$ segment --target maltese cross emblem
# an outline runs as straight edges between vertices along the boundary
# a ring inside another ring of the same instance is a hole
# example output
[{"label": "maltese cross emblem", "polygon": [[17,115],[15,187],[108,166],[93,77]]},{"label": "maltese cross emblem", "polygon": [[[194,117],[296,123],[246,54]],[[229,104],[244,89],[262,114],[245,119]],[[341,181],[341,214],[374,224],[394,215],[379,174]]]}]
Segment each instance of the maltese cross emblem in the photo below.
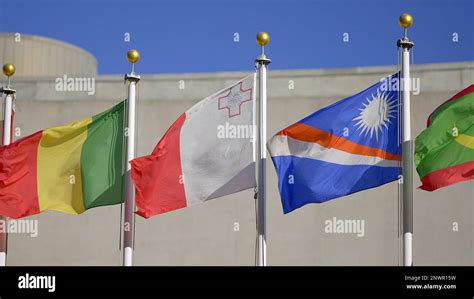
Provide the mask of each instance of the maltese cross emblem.
[{"label": "maltese cross emblem", "polygon": [[248,102],[252,100],[252,87],[244,91],[241,81],[239,84],[232,87],[230,89],[226,95],[218,98],[218,109],[220,110],[227,109],[229,118],[240,115],[241,113],[241,107],[243,103]]}]

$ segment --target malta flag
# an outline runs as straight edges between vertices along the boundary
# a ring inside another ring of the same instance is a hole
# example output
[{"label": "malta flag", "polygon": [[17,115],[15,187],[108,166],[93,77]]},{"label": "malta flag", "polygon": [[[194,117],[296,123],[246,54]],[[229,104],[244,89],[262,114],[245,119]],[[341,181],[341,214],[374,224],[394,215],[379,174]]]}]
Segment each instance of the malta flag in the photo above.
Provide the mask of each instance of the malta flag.
[{"label": "malta flag", "polygon": [[254,143],[255,73],[230,86],[208,97],[199,102],[180,116],[167,131],[150,155],[132,160],[132,178],[136,188],[136,199],[137,213],[146,218],[178,209],[195,205],[216,198],[251,188],[256,186],[255,174]]},{"label": "malta flag", "polygon": [[359,93],[319,110],[293,125],[277,133],[267,144],[278,175],[278,182],[284,213],[288,213],[308,203],[320,203],[366,189],[371,188],[396,180],[401,172],[399,165],[401,159],[400,146],[400,138],[398,138],[399,110],[398,88],[399,82],[397,73]]}]

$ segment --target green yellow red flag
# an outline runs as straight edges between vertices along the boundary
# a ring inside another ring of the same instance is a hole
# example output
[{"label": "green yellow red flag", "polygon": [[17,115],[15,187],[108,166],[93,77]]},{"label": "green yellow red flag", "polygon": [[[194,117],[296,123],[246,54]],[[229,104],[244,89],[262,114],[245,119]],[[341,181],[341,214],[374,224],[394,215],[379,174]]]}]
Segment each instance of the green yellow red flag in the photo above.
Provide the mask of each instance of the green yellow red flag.
[{"label": "green yellow red flag", "polygon": [[124,132],[124,101],[112,108],[97,115],[61,126],[40,131],[18,140],[10,145],[0,147],[0,215],[16,218],[23,217],[39,213],[46,210],[53,210],[71,214],[80,214],[86,210],[95,207],[122,203]]},{"label": "green yellow red flag", "polygon": [[459,182],[474,179],[474,85],[471,85],[454,96],[442,104],[432,112],[427,121],[427,128],[416,138],[415,145],[415,160],[416,168],[422,183],[421,189],[430,191]]}]

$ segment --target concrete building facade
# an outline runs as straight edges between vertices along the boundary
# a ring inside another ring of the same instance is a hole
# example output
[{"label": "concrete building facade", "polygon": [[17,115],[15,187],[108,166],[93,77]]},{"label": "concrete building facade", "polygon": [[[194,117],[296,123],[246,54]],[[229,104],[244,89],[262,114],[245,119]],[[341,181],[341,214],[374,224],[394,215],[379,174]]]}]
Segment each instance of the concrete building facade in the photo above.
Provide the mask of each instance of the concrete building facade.
[{"label": "concrete building facade", "polygon": [[[272,163],[267,164],[267,249],[269,265],[397,265],[402,264],[399,214],[398,183],[394,182],[321,204],[307,205],[287,215],[283,215],[277,187],[277,179]],[[31,44],[25,44],[22,56],[10,43],[11,36],[0,34],[0,62],[14,62],[18,69],[12,84],[17,90],[15,128],[15,140],[38,130],[63,124],[98,113],[126,98],[127,89],[120,75],[96,75],[96,59],[78,48],[41,38],[31,37]],[[252,189],[238,193],[210,201],[205,204],[160,215],[147,220],[137,216],[135,238],[135,265],[254,265],[256,238],[255,205]],[[27,218],[38,220],[38,237],[32,237],[26,234],[9,234],[8,265],[120,265],[120,205],[93,209],[78,217],[50,211]],[[474,265],[474,181],[449,186],[434,192],[414,190],[414,265]],[[345,69],[274,71],[270,66],[268,81],[268,137],[316,110],[364,89],[397,70],[396,66],[370,67]],[[138,85],[137,156],[148,155],[166,130],[177,117],[196,102],[242,78],[253,71],[250,64],[248,72],[144,75]],[[420,80],[420,93],[413,96],[413,135],[417,136],[425,127],[427,117],[439,104],[474,82],[474,62],[413,65],[412,76]],[[326,220],[364,220],[364,234],[333,234],[326,231]],[[65,76],[77,78],[94,78],[94,92],[57,90],[58,78]],[[38,66],[22,66],[30,56],[49,57],[49,47],[63,48],[64,53],[51,69]],[[414,185],[419,186],[419,177],[414,174]],[[140,62],[135,69],[140,73]]]}]

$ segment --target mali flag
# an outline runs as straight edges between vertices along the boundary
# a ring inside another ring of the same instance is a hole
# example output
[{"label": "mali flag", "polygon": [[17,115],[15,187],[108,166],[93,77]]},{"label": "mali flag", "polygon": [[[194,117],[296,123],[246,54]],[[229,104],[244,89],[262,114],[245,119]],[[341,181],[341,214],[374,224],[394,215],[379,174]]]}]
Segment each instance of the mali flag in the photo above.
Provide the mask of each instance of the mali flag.
[{"label": "mali flag", "polygon": [[459,182],[474,179],[474,85],[471,85],[451,98],[441,105],[429,116],[426,129],[416,138],[415,147],[415,161],[417,170],[422,182],[420,188],[425,190],[430,191]]},{"label": "mali flag", "polygon": [[40,131],[18,140],[11,144],[0,148],[0,215],[16,218],[23,217],[39,213],[46,210],[54,210],[71,214],[79,214],[90,208],[122,203],[124,131],[124,117],[125,101],[100,114],[69,124]]}]

